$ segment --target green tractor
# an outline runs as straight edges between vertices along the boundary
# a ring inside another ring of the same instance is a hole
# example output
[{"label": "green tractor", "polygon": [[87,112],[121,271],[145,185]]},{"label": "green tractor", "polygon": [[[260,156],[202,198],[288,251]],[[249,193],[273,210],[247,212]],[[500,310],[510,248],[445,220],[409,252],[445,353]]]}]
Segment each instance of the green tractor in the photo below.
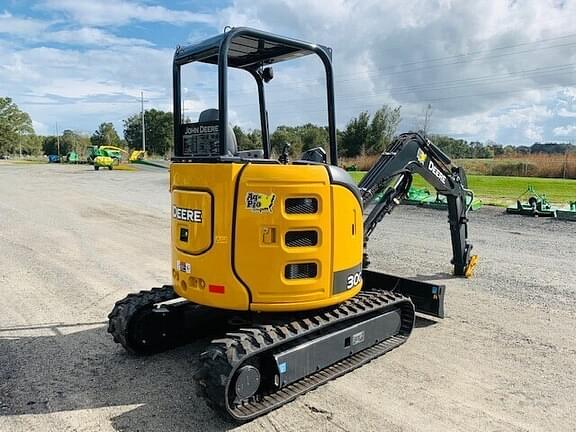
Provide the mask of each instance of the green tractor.
[{"label": "green tractor", "polygon": [[95,171],[97,171],[101,168],[107,168],[110,170],[112,170],[114,166],[118,166],[122,158],[122,154],[127,152],[120,148],[112,146],[98,146],[100,147],[93,146],[90,151],[88,158],[89,162],[93,163]]}]

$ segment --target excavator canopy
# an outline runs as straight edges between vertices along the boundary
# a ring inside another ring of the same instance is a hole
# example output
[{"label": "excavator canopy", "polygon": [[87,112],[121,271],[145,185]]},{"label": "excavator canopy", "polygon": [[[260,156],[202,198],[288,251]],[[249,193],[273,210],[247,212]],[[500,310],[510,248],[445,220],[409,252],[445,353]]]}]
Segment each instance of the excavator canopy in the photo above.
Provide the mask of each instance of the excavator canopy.
[{"label": "excavator canopy", "polygon": [[272,64],[286,61],[314,54],[319,57],[325,69],[328,119],[329,145],[328,162],[333,165],[337,164],[336,132],[334,98],[334,88],[332,64],[332,50],[327,47],[244,27],[237,27],[193,45],[177,48],[174,56],[173,67],[174,127],[174,155],[176,160],[186,157],[183,147],[185,130],[182,123],[181,66],[194,62],[218,65],[218,109],[219,149],[218,154],[214,156],[218,159],[226,159],[228,139],[227,135],[228,115],[228,67],[244,70],[251,74],[255,80],[258,88],[258,97],[264,158],[269,158],[271,153],[268,120],[266,108],[265,84],[273,78]]}]

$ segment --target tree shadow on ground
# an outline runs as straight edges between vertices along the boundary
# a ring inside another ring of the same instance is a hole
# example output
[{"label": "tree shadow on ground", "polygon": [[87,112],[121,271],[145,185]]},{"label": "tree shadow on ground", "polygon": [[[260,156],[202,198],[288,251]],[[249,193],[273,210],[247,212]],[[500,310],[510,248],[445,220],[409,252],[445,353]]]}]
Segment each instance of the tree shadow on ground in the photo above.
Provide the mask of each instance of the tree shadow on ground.
[{"label": "tree shadow on ground", "polygon": [[0,417],[14,415],[51,413],[56,412],[126,406],[127,411],[111,419],[112,425],[116,430],[128,431],[135,430],[173,431],[188,430],[216,431],[232,429],[236,424],[227,422],[210,409],[201,398],[196,396],[197,386],[192,377],[198,366],[198,357],[206,341],[196,342],[165,353],[149,356],[136,356],[128,354],[119,346],[113,343],[103,323],[84,323],[72,325],[35,326],[50,335],[19,337],[18,333],[34,330],[34,326],[18,329],[10,328],[0,329]]}]

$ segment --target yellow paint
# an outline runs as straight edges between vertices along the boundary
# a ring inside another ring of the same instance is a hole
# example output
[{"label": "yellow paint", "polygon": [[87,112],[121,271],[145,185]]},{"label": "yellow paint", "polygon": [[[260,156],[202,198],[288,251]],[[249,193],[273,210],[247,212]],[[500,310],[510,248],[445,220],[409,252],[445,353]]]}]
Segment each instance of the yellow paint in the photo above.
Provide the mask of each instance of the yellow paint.
[{"label": "yellow paint", "polygon": [[[175,190],[172,194],[174,204],[172,207],[172,237],[174,246],[180,251],[188,254],[197,255],[209,249],[213,240],[212,225],[212,197],[209,192],[201,191],[195,191]],[[187,241],[183,241],[181,238],[182,231],[187,232]],[[179,210],[183,215],[179,220],[175,216]],[[194,218],[198,213],[200,211],[198,219]],[[187,217],[193,212],[193,216]]]},{"label": "yellow paint", "polygon": [[358,201],[350,191],[343,186],[333,185],[332,190],[332,231],[334,249],[333,254],[333,271],[339,271],[354,267],[362,262],[363,248],[363,218],[362,209]]},{"label": "yellow paint", "polygon": [[472,255],[469,262],[465,270],[465,276],[466,278],[470,278],[472,277],[479,258],[477,255]]},{"label": "yellow paint", "polygon": [[140,150],[133,150],[129,157],[129,161],[132,162],[138,161],[144,159],[146,155],[144,151]]},{"label": "yellow paint", "polygon": [[[172,202],[172,259],[173,283],[178,294],[196,303],[225,309],[281,312],[314,309],[342,302],[358,293],[362,283],[333,296],[334,272],[342,270],[345,277],[346,270],[359,266],[362,260],[362,209],[352,192],[342,186],[331,185],[326,168],[321,165],[240,164],[232,163],[172,163],[170,175]],[[318,203],[318,211],[313,214],[290,214],[286,212],[286,200],[290,198],[315,198]],[[286,232],[303,230],[316,231],[318,240],[316,245],[289,248],[286,243]],[[298,263],[314,263],[318,271],[314,277],[298,279],[285,278],[286,265]],[[188,229],[188,241],[181,240],[181,228]],[[202,211],[202,221],[198,222],[197,215],[193,211]]]}]

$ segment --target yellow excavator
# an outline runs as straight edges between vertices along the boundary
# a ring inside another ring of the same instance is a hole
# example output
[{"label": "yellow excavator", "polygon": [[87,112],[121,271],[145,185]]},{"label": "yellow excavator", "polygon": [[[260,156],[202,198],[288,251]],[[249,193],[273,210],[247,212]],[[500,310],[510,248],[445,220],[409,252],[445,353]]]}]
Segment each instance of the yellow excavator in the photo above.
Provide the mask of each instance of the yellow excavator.
[{"label": "yellow excavator", "polygon": [[[408,191],[414,173],[418,173],[447,198],[455,276],[470,275],[475,263],[467,233],[467,198],[471,197],[464,172],[424,136],[416,133],[399,135],[357,186],[347,172],[338,167],[331,48],[248,28],[234,28],[192,46],[178,47],[173,60],[174,156],[170,167],[172,270],[172,284],[131,295],[117,302],[109,316],[109,330],[115,341],[134,354],[147,354],[162,351],[197,338],[210,339],[200,357],[200,365],[194,376],[208,404],[238,421],[246,421],[270,411],[404,343],[414,327],[415,312],[442,318],[445,286],[394,276],[368,269],[367,241],[376,226],[400,201]],[[286,148],[276,160],[271,154],[265,86],[275,76],[271,65],[308,55],[318,56],[325,70],[329,141],[327,152],[321,147],[306,151],[299,159],[290,160]],[[244,70],[254,78],[259,98],[262,146],[261,150],[239,151],[228,115],[228,68]],[[216,66],[218,78],[218,108],[202,111],[197,122],[182,121],[181,68],[195,61]]]}]

